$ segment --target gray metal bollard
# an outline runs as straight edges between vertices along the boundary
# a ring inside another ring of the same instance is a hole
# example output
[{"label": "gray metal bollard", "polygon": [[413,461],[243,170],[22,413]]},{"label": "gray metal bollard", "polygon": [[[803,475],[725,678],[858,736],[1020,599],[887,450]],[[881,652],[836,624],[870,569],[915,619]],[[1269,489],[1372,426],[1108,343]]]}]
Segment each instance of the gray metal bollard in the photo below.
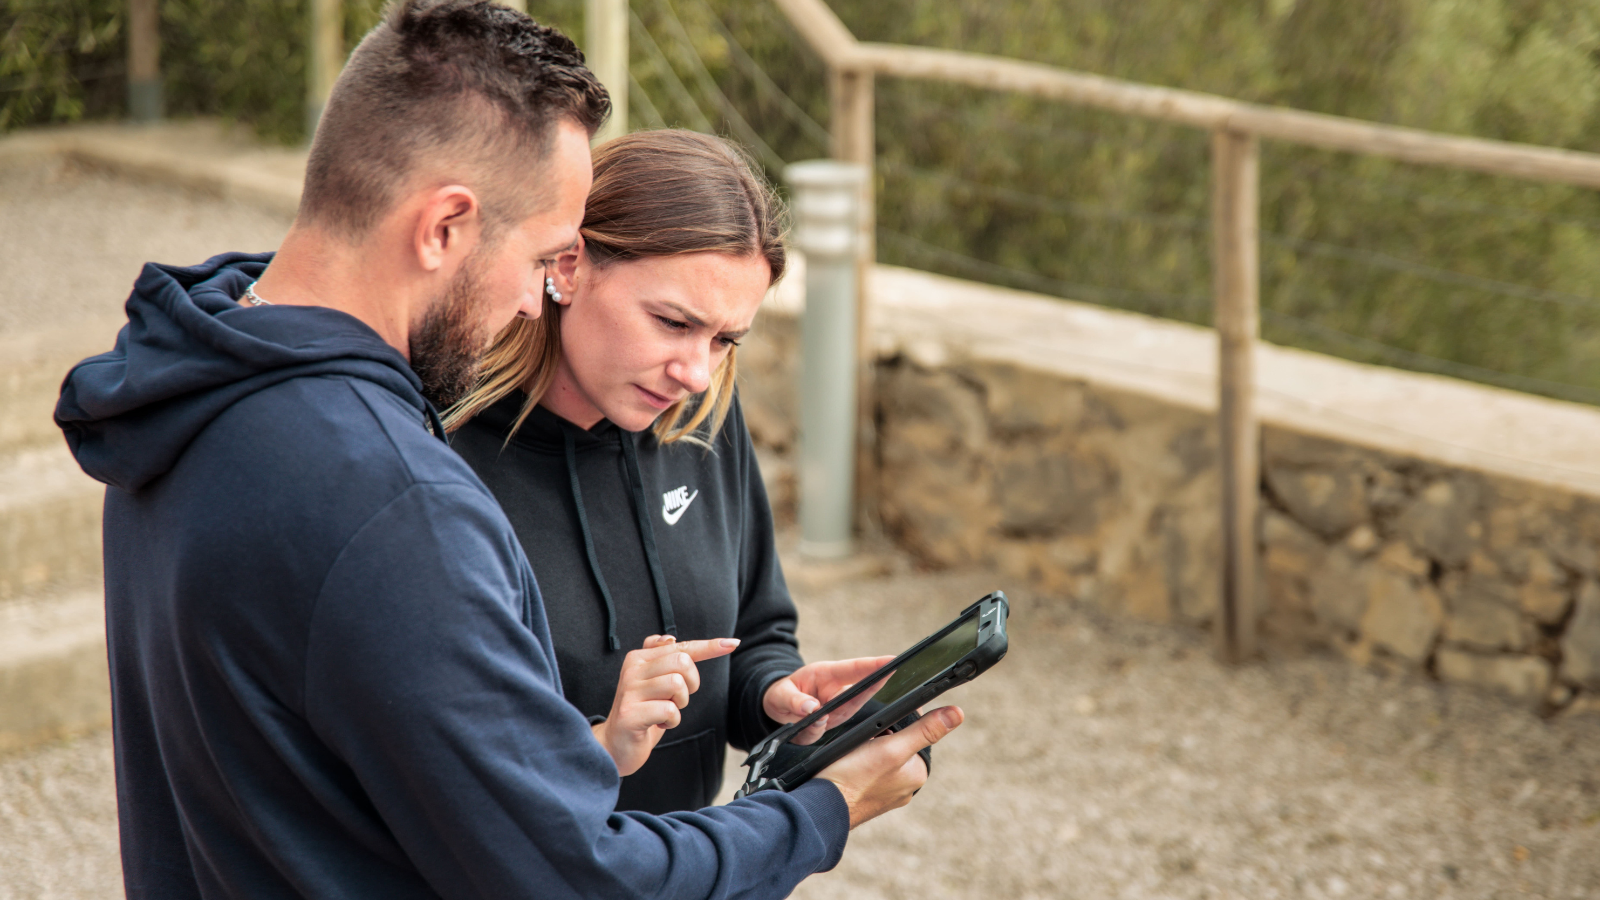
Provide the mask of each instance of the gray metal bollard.
[{"label": "gray metal bollard", "polygon": [[795,219],[793,242],[806,258],[806,305],[802,323],[800,410],[799,515],[802,532],[801,554],[813,558],[838,558],[851,554],[857,405],[857,305],[856,258],[859,252],[859,200],[867,174],[864,166],[821,159],[789,165],[785,177],[793,189],[792,207]]}]

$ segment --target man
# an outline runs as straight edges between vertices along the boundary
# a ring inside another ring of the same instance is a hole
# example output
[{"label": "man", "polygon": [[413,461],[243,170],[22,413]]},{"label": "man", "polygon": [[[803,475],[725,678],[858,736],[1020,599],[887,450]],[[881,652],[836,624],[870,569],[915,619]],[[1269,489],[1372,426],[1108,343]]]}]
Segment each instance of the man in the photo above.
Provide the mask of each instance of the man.
[{"label": "man", "polygon": [[614,813],[618,772],[581,715],[563,700],[539,592],[512,530],[488,492],[444,442],[435,410],[471,384],[475,357],[512,315],[537,315],[540,261],[573,244],[589,179],[588,141],[610,104],[567,39],[484,0],[408,0],[360,44],[334,90],[312,149],[299,216],[276,256],[223,255],[193,269],[146,266],[127,305],[130,320],[113,351],[80,364],[66,379],[56,417],[84,470],[108,484],[105,514],[106,588],[122,851],[130,898],[431,897],[777,897],[839,858],[848,828],[906,801],[925,775],[911,756],[961,721],[953,708],[862,748],[793,793],[767,792],[722,808],[660,817]]}]

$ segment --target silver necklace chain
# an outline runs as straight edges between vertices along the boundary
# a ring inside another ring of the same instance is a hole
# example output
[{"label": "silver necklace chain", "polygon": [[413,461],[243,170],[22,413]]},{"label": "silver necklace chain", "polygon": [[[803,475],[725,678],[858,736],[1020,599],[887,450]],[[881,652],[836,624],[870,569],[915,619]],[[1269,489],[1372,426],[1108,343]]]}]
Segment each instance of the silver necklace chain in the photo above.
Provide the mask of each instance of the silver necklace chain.
[{"label": "silver necklace chain", "polygon": [[256,282],[252,282],[245,288],[243,296],[253,306],[274,305],[267,301],[261,298],[256,294],[254,289]]}]

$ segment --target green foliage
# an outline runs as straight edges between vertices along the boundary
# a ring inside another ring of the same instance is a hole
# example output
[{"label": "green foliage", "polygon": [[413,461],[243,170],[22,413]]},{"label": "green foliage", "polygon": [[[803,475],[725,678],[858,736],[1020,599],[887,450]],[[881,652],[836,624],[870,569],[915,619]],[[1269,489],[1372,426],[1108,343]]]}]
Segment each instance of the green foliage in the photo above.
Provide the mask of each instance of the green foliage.
[{"label": "green foliage", "polygon": [[[1148,83],[1449,132],[1600,152],[1600,0],[910,0],[829,0],[858,39],[988,52]],[[1595,192],[1407,165],[1268,142],[1262,148],[1262,293],[1264,332],[1270,340],[1363,360],[1440,372],[1587,402],[1600,402],[1600,199]],[[1014,96],[923,82],[880,80],[876,95],[879,257],[892,262],[1200,323],[1210,319],[1209,140],[1202,132]],[[828,155],[826,72],[770,0],[632,0],[630,121],[637,127],[677,125],[718,131],[747,143],[775,177],[784,162]],[[170,111],[227,116],[286,143],[303,140],[306,0],[163,0],[163,68]],[[0,0],[0,129],[121,112],[124,0]],[[531,14],[582,41],[583,0],[529,0]],[[351,45],[376,21],[381,0],[346,0],[346,37]]]},{"label": "green foliage", "polygon": [[[911,0],[830,0],[857,38],[1006,55],[1137,81],[1436,130],[1600,152],[1600,0],[1167,0],[991,0],[933,4]],[[1588,402],[1600,402],[1600,200],[1593,191],[1529,183],[1267,143],[1262,150],[1262,299],[1265,336],[1274,341],[1368,361],[1432,371]],[[1204,133],[1014,96],[922,82],[880,80],[876,93],[879,256],[881,260],[1202,323],[1210,319],[1209,145]],[[740,135],[741,126],[694,90],[692,47],[732,104],[783,161],[825,155],[827,147],[739,66],[709,16],[812,118],[827,123],[825,75],[766,0],[633,0],[660,53],[635,38],[633,69],[667,122]],[[674,73],[699,100],[698,111],[675,97]],[[691,44],[673,36],[672,9],[698,39]]]},{"label": "green foliage", "polygon": [[[306,97],[305,49],[309,27],[309,10],[305,0],[162,0],[160,29],[162,74],[168,113],[215,115],[251,125],[261,136],[290,144],[304,140]],[[0,131],[23,126],[121,114],[125,108],[126,0],[0,0],[0,86],[5,105],[0,106]],[[382,0],[345,0],[345,37],[350,47],[377,21]]]},{"label": "green foliage", "polygon": [[0,0],[0,132],[16,127],[53,121],[72,121],[87,114],[105,114],[121,105],[126,73],[123,57],[125,3],[118,0]]}]

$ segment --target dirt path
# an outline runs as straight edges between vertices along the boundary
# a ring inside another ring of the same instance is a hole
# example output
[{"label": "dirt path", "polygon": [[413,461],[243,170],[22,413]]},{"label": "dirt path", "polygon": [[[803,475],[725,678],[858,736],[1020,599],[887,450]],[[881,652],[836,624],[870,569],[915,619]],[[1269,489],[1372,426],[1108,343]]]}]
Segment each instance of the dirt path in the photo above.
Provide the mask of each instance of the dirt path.
[{"label": "dirt path", "polygon": [[[1331,657],[1279,659],[1233,671],[1215,665],[1199,635],[1117,621],[1017,591],[1011,653],[999,668],[958,692],[969,722],[937,749],[934,780],[912,805],[857,831],[839,869],[803,884],[799,898],[1051,898],[1500,897],[1600,898],[1600,720],[1542,720],[1489,696],[1410,678],[1384,679]],[[0,760],[0,899],[116,897],[116,840],[108,739],[101,735]],[[810,659],[891,651],[923,634],[997,583],[991,575],[905,575],[826,591],[800,592],[803,643]]]}]

